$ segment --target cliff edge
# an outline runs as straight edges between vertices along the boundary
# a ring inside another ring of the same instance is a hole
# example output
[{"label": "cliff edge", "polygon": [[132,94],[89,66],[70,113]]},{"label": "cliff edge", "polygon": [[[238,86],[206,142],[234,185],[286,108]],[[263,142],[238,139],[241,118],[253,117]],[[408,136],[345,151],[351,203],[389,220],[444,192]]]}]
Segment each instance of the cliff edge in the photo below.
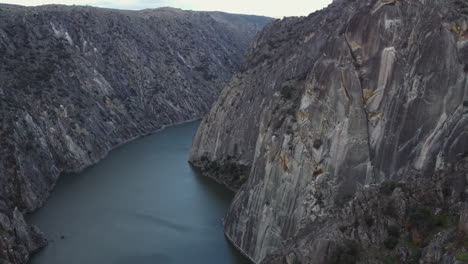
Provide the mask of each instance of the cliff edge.
[{"label": "cliff edge", "polygon": [[286,18],[267,25],[249,49],[245,63],[225,88],[198,130],[191,151],[190,162],[204,173],[238,191],[225,220],[225,233],[233,243],[256,263],[460,263],[468,258],[466,238],[466,184],[468,173],[468,2],[432,0],[336,0],[329,7],[302,18]]}]

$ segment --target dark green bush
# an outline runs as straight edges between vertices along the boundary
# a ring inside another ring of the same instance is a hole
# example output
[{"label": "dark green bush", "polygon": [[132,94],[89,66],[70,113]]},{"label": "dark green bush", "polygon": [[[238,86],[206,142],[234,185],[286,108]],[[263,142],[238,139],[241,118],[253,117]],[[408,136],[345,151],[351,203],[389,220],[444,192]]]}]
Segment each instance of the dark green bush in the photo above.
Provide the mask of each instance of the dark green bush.
[{"label": "dark green bush", "polygon": [[388,249],[394,249],[398,243],[398,238],[392,237],[394,236],[389,236],[388,238],[384,240],[384,246]]},{"label": "dark green bush", "polygon": [[460,261],[468,261],[468,252],[457,252],[455,255],[456,259]]},{"label": "dark green bush", "polygon": [[342,193],[337,195],[334,200],[334,204],[339,207],[341,207],[348,202],[352,200],[354,196],[352,194],[346,193]]},{"label": "dark green bush", "polygon": [[322,140],[320,139],[315,139],[313,143],[313,148],[318,149],[320,148],[322,144]]},{"label": "dark green bush", "polygon": [[365,220],[365,222],[368,227],[372,227],[374,223],[374,220],[372,216],[368,215],[367,215],[364,220]]},{"label": "dark green bush", "polygon": [[350,240],[346,240],[343,244],[339,246],[337,254],[336,253],[334,257],[331,261],[332,264],[352,264],[357,263],[357,262],[359,258],[359,254],[360,250],[358,244],[354,241]]},{"label": "dark green bush", "polygon": [[390,201],[384,206],[383,210],[383,214],[387,216],[396,217],[397,215],[397,214],[396,210],[392,201]]},{"label": "dark green bush", "polygon": [[388,235],[392,237],[399,238],[400,234],[400,228],[398,226],[394,225],[391,225],[387,227],[387,231]]},{"label": "dark green bush", "polygon": [[293,91],[293,87],[289,86],[290,85],[286,85],[282,87],[280,91],[281,96],[285,99],[288,100],[292,99]]},{"label": "dark green bush", "polygon": [[410,222],[413,226],[416,226],[422,228],[432,228],[436,223],[436,222],[434,218],[430,209],[425,207],[418,207],[412,209],[409,214],[409,218]]},{"label": "dark green bush", "polygon": [[380,185],[380,189],[379,189],[381,194],[387,195],[391,195],[396,187],[398,186],[398,183],[394,181],[392,181],[388,180],[390,181],[385,181]]}]

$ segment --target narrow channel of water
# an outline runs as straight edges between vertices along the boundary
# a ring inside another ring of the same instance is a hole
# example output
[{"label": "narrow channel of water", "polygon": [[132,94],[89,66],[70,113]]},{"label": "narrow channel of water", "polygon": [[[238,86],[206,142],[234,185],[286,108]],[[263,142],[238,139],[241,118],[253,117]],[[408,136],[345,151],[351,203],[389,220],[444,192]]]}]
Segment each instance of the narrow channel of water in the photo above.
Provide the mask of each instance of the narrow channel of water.
[{"label": "narrow channel of water", "polygon": [[221,221],[233,196],[231,192],[210,180],[195,174],[187,162],[190,145],[199,122],[193,122],[165,129],[151,136],[136,140],[113,151],[104,160],[76,175],[63,176],[45,206],[30,217],[29,221],[45,232],[49,240],[49,246],[33,257],[30,263],[35,264],[209,264],[245,264],[250,263],[231,248],[223,234]]}]

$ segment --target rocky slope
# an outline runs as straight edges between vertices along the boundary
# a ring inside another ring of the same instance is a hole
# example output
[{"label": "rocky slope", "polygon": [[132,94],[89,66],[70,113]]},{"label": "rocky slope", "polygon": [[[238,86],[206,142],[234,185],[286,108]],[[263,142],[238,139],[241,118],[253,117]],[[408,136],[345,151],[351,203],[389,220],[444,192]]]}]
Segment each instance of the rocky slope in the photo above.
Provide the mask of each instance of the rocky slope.
[{"label": "rocky slope", "polygon": [[150,133],[169,125],[198,118],[205,114],[221,89],[240,65],[244,52],[258,31],[271,19],[263,17],[236,15],[214,12],[192,12],[168,8],[138,11],[123,11],[86,7],[46,6],[29,8],[0,4],[0,263],[25,263],[29,254],[46,244],[39,230],[24,223],[23,213],[34,211],[43,204],[61,172],[76,172],[96,162],[114,147],[133,138]]},{"label": "rocky slope", "polygon": [[256,263],[460,263],[468,258],[468,238],[464,237],[468,218],[465,203],[468,173],[468,1],[416,0],[335,0],[329,7],[303,18],[288,18],[269,24],[250,48],[241,70],[224,89],[197,132],[189,161],[207,175],[239,190],[225,219],[225,231],[228,238]]}]

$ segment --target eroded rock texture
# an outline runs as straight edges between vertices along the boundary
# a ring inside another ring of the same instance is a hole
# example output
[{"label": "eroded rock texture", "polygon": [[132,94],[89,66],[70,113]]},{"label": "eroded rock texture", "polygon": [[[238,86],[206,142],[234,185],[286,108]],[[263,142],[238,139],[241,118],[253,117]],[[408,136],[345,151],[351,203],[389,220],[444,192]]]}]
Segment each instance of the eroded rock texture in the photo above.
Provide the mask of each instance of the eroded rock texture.
[{"label": "eroded rock texture", "polygon": [[130,139],[150,133],[169,125],[201,117],[209,108],[221,89],[239,67],[244,52],[256,34],[270,19],[262,17],[235,15],[222,13],[192,12],[168,8],[138,11],[122,11],[84,7],[49,6],[29,8],[0,4],[0,262],[23,263],[29,258],[29,254],[43,246],[45,242],[39,231],[25,224],[22,213],[33,211],[42,205],[61,172],[76,172],[98,161],[112,148]]},{"label": "eroded rock texture", "polygon": [[[468,249],[467,239],[457,231],[459,215],[465,221],[463,205],[466,194],[468,143],[468,1],[410,0],[337,0],[325,9],[304,18],[288,18],[269,24],[251,47],[242,69],[225,88],[198,130],[191,152],[191,162],[205,173],[237,189],[244,181],[225,219],[225,232],[232,242],[257,263],[456,263]],[[226,163],[232,173],[220,173]],[[248,168],[245,174],[238,166]]]}]

